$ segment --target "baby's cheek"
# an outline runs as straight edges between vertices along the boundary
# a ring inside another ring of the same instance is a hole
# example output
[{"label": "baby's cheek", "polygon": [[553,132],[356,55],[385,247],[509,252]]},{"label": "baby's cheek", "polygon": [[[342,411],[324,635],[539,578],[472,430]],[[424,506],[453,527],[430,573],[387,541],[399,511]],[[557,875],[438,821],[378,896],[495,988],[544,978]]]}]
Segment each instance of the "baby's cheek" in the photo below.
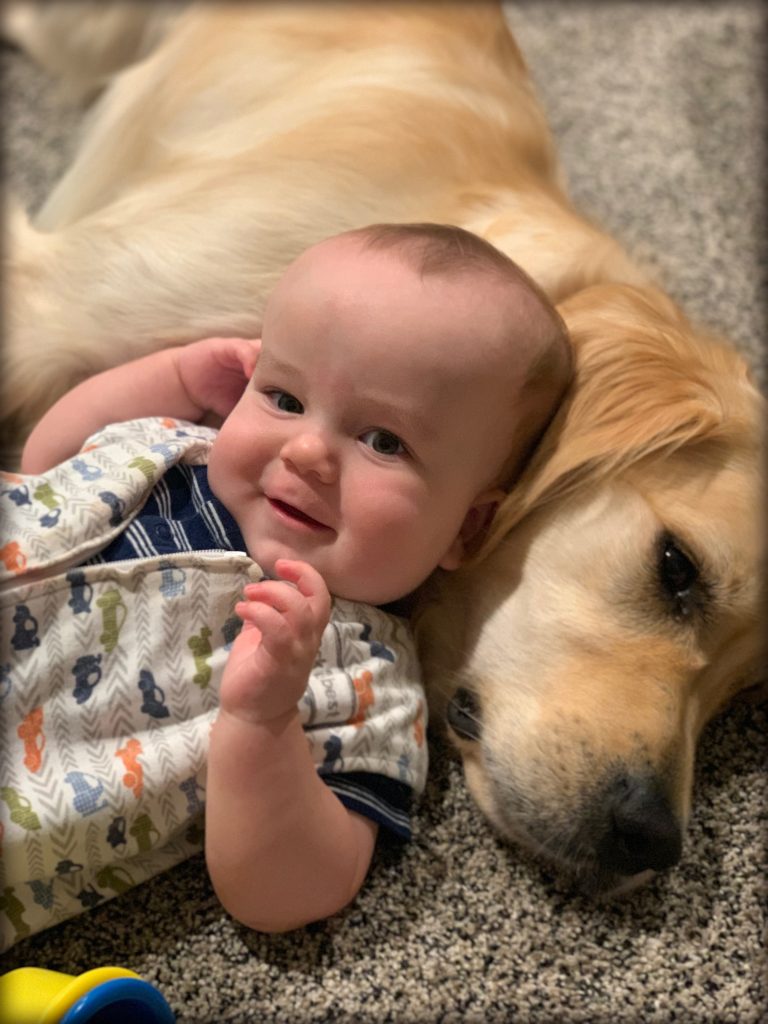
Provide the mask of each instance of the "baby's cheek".
[{"label": "baby's cheek", "polygon": [[219,439],[218,436],[210,450],[207,468],[208,483],[216,496],[223,501],[223,496],[220,492],[221,480],[226,477],[221,471],[222,455],[222,451],[219,445]]},{"label": "baby's cheek", "polygon": [[436,541],[427,521],[423,524],[394,517],[380,516],[376,521],[370,520],[366,529],[358,535],[353,557],[347,563],[349,577],[356,581],[358,592],[355,599],[374,604],[380,604],[402,597],[421,583],[436,566],[443,552],[438,553]]},{"label": "baby's cheek", "polygon": [[237,445],[229,443],[229,439],[220,434],[214,443],[209,456],[207,475],[209,484],[213,492],[237,520],[237,505],[238,483],[243,475],[244,468],[242,455],[238,455]]},{"label": "baby's cheek", "polygon": [[412,533],[420,518],[419,511],[415,504],[405,499],[400,494],[389,492],[385,489],[376,489],[361,494],[355,517],[355,532],[361,543],[369,544],[375,547],[405,539]]}]

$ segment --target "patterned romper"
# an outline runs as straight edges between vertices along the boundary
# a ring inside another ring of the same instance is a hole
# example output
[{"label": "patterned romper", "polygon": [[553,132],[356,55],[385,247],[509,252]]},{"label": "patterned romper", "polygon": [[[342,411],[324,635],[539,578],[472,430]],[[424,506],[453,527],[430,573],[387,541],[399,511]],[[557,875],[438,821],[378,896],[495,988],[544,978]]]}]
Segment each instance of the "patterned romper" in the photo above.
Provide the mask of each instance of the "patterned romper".
[{"label": "patterned romper", "polygon": [[[226,512],[206,491],[205,466],[215,431],[179,421],[151,418],[109,427],[90,438],[79,455],[41,476],[0,473],[0,914],[1,948],[107,900],[201,850],[207,747],[223,667],[241,622],[232,612],[245,584],[263,578],[261,570],[239,546]],[[426,706],[412,640],[406,622],[367,605],[336,599],[299,712],[319,772],[345,805],[408,839],[410,801],[423,790],[426,773]],[[214,542],[201,552],[174,521],[157,533],[175,534],[165,554],[140,544],[148,536],[144,507],[163,510],[164,482],[183,473]],[[122,554],[124,539],[142,556]]]}]

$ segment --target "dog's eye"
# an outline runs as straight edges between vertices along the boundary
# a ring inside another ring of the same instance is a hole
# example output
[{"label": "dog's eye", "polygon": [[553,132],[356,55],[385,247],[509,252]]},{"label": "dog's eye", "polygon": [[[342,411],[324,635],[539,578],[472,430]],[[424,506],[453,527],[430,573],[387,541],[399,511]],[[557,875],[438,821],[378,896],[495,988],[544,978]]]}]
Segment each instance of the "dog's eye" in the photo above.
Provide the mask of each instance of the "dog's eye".
[{"label": "dog's eye", "polygon": [[459,688],[451,699],[446,712],[447,721],[455,732],[464,739],[475,741],[479,739],[481,731],[480,708],[476,695],[471,691],[465,688]]},{"label": "dog's eye", "polygon": [[688,619],[693,609],[693,590],[699,578],[699,570],[692,560],[683,552],[671,535],[666,534],[661,539],[658,571],[665,599],[669,604],[675,618],[679,620]]}]

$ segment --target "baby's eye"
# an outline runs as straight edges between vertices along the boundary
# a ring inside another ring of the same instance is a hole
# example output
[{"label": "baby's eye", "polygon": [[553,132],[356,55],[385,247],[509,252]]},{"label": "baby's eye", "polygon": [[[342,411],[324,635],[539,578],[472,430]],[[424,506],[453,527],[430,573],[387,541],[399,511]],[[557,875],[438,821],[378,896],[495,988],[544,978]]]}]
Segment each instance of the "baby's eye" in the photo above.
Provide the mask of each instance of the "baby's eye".
[{"label": "baby's eye", "polygon": [[365,432],[361,436],[361,441],[378,454],[389,456],[395,456],[407,453],[404,445],[397,436],[386,430],[376,428]]},{"label": "baby's eye", "polygon": [[289,393],[278,389],[271,389],[265,393],[269,400],[281,411],[294,414],[301,414],[305,411],[301,402]]}]

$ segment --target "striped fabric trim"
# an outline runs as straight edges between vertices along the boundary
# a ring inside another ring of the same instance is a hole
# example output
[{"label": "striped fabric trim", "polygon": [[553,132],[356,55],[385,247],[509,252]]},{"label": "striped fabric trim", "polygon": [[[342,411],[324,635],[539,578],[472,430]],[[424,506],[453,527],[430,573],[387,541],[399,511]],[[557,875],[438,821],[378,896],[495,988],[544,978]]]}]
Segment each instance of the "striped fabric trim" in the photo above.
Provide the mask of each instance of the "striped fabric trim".
[{"label": "striped fabric trim", "polygon": [[213,493],[207,482],[207,466],[180,464],[172,468],[154,485],[142,509],[121,534],[84,564],[98,564],[125,559],[142,558],[202,550],[222,550],[245,551],[244,541],[235,520]]},{"label": "striped fabric trim", "polygon": [[408,785],[388,777],[366,772],[349,772],[351,773],[321,774],[323,780],[347,808],[363,815],[378,823],[403,840],[410,840],[412,836],[410,810],[412,802],[412,790]]},{"label": "striped fabric trim", "polygon": [[[218,508],[225,508],[214,496],[207,484],[207,467],[197,467],[198,473],[193,472],[193,467],[181,465],[178,470],[189,480],[193,503],[200,516],[207,526],[210,533],[217,541],[217,546],[229,550],[234,550],[230,537]],[[204,495],[201,486],[200,469],[206,470],[204,477],[208,496]]]}]

